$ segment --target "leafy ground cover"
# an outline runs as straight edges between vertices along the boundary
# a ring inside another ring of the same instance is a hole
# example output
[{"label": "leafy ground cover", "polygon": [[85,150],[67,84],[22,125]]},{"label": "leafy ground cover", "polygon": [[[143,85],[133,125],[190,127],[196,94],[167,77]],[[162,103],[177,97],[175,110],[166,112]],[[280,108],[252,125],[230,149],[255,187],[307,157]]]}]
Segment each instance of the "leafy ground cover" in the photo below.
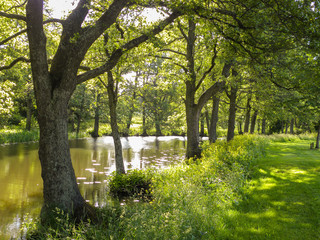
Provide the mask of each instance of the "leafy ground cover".
[{"label": "leafy ground cover", "polygon": [[309,150],[310,140],[302,140],[298,137],[286,139],[276,137],[270,144],[267,149],[267,157],[263,158],[256,162],[251,180],[245,195],[247,199],[244,199],[236,210],[230,210],[230,221],[227,227],[230,234],[230,239],[279,239],[283,240],[306,239],[311,240],[320,239],[320,152],[317,150]]}]

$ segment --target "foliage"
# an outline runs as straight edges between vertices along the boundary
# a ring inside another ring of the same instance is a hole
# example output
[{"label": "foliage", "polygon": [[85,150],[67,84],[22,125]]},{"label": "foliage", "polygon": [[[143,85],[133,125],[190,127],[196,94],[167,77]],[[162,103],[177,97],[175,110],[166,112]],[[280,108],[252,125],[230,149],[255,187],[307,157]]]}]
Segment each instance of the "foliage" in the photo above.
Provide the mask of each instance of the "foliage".
[{"label": "foliage", "polygon": [[15,83],[9,81],[5,81],[4,83],[0,82],[0,127],[6,125],[8,119],[10,118],[13,111],[14,104],[13,99],[14,95],[12,91],[12,90],[15,85]]},{"label": "foliage", "polygon": [[112,196],[120,199],[127,198],[133,198],[150,199],[152,190],[151,184],[152,184],[151,178],[152,178],[152,171],[132,170],[125,174],[121,174],[114,172],[110,179],[109,184],[109,192]]},{"label": "foliage", "polygon": [[29,131],[20,129],[3,129],[1,130],[0,131],[0,144],[4,144],[13,143],[23,142],[38,141],[39,139],[39,131],[37,130],[33,130]]},{"label": "foliage", "polygon": [[[38,239],[44,239],[58,237],[68,239],[225,239],[228,233],[226,227],[228,220],[228,211],[239,205],[242,200],[244,187],[248,176],[250,163],[263,155],[266,144],[265,139],[253,136],[241,136],[228,143],[221,141],[213,145],[204,144],[204,157],[198,162],[189,164],[185,162],[157,172],[134,171],[130,174],[121,176],[114,176],[114,185],[121,189],[121,185],[148,179],[149,182],[152,174],[152,192],[153,200],[149,202],[128,202],[106,201],[106,206],[100,209],[100,224],[81,224],[77,226],[73,226],[61,220],[57,221],[63,228],[57,231],[50,229],[36,229]],[[130,185],[129,189],[135,189]],[[68,233],[65,229],[69,229]]]}]

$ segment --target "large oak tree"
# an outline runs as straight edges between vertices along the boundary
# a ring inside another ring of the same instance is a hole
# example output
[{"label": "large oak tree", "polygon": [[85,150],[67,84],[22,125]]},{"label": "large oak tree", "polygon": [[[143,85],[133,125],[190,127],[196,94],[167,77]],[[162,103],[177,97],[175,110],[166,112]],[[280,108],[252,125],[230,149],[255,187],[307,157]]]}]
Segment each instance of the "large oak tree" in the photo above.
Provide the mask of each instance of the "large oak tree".
[{"label": "large oak tree", "polygon": [[[59,208],[77,218],[88,214],[90,209],[81,195],[77,183],[71,160],[69,147],[67,126],[68,120],[68,103],[77,85],[111,70],[117,63],[123,54],[145,42],[152,36],[159,33],[169,24],[181,14],[174,10],[168,17],[157,24],[147,29],[137,37],[128,40],[113,51],[105,62],[93,69],[84,68],[81,65],[91,47],[118,19],[122,11],[134,5],[134,1],[124,0],[116,0],[105,3],[103,7],[98,8],[92,4],[90,0],[80,0],[75,8],[65,20],[44,20],[44,0],[30,0],[25,4],[26,16],[9,13],[11,9],[0,13],[6,19],[14,19],[27,27],[6,39],[8,41],[27,32],[30,59],[25,56],[17,58],[7,65],[1,68],[1,70],[12,68],[18,61],[31,62],[32,74],[38,110],[38,118],[40,130],[39,153],[42,170],[44,203],[41,215],[44,220],[51,209]],[[48,22],[58,22],[62,24],[62,28],[59,45],[51,60],[48,56],[47,33],[44,28],[44,24]],[[89,11],[97,11],[97,16],[91,15],[88,19]]]}]

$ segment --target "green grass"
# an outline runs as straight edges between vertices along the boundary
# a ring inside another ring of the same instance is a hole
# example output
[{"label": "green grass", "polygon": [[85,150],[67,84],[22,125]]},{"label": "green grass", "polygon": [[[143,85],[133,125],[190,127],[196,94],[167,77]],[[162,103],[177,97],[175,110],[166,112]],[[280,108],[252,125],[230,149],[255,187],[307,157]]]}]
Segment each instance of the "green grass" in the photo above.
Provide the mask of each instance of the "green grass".
[{"label": "green grass", "polygon": [[310,139],[311,137],[288,136],[285,140],[282,136],[260,137],[246,135],[237,137],[231,142],[220,141],[212,145],[203,144],[204,151],[203,158],[195,163],[184,163],[159,171],[154,172],[152,178],[152,202],[144,202],[133,199],[122,202],[107,200],[105,206],[99,210],[100,220],[99,224],[83,223],[77,226],[65,220],[64,216],[57,218],[58,228],[54,229],[49,227],[44,228],[35,222],[27,223],[28,233],[36,233],[35,239],[181,239],[192,239],[245,240],[249,239],[292,240],[304,239],[309,240],[320,239],[320,151],[309,149]]},{"label": "green grass", "polygon": [[38,130],[34,130],[28,131],[20,129],[3,129],[1,130],[0,131],[0,144],[4,144],[13,143],[23,142],[38,141],[39,139],[39,132]]},{"label": "green grass", "polygon": [[309,150],[310,141],[296,139],[292,142],[271,142],[267,150],[268,153],[266,157],[257,161],[246,194],[246,198],[237,209],[229,211],[230,219],[229,223],[227,227],[230,234],[228,239],[247,239],[298,240],[305,239],[312,240],[320,239],[320,152],[316,150]]},{"label": "green grass", "polygon": [[37,224],[30,223],[27,227],[30,233],[35,232],[34,239],[54,239],[59,237],[65,239],[225,239],[226,233],[226,223],[229,219],[227,212],[241,201],[251,162],[255,159],[263,155],[264,140],[253,136],[242,136],[229,143],[219,141],[213,145],[204,145],[204,157],[198,162],[182,163],[173,167],[153,172],[152,180],[152,202],[138,202],[134,199],[121,202],[107,200],[105,208],[100,209],[100,224],[82,224],[76,227],[57,217],[57,222],[61,227],[55,229],[48,227],[43,228]]}]

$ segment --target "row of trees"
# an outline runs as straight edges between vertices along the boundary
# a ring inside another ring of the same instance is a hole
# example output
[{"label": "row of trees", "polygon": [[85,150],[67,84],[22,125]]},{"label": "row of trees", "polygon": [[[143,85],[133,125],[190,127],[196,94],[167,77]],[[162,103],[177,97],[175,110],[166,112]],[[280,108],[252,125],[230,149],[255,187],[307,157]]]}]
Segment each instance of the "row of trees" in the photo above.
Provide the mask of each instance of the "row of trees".
[{"label": "row of trees", "polygon": [[[58,207],[78,217],[90,213],[91,208],[87,206],[78,189],[70,157],[68,141],[68,125],[75,122],[78,130],[86,108],[92,107],[95,120],[93,136],[98,136],[98,124],[101,117],[109,117],[116,148],[116,163],[118,172],[124,173],[120,138],[118,126],[119,120],[125,124],[128,134],[134,114],[141,113],[143,120],[143,134],[147,134],[146,119],[151,119],[158,135],[162,135],[162,127],[167,123],[180,127],[186,124],[187,146],[187,158],[200,157],[199,136],[206,121],[210,140],[214,142],[217,137],[217,122],[224,122],[228,130],[227,141],[233,140],[236,125],[239,133],[254,132],[258,124],[262,133],[266,133],[266,123],[269,122],[270,131],[293,131],[294,124],[306,129],[319,124],[318,73],[318,7],[316,2],[286,0],[280,4],[276,1],[219,1],[133,1],[125,0],[103,1],[80,0],[74,10],[63,19],[51,19],[43,0],[29,0],[18,4],[13,1],[3,1],[0,6],[1,28],[4,37],[0,42],[2,67],[0,67],[1,79],[0,91],[8,94],[0,99],[7,99],[5,108],[8,112],[13,105],[9,100],[14,87],[27,94],[25,102],[28,126],[31,119],[32,103],[30,81],[31,72],[36,105],[36,113],[40,131],[39,153],[44,184],[44,206],[42,210],[42,219],[53,208]],[[159,21],[147,22],[142,12],[147,8],[156,8],[165,15]],[[124,76],[133,72],[133,79],[125,80]],[[105,101],[110,109],[103,115]]]}]

